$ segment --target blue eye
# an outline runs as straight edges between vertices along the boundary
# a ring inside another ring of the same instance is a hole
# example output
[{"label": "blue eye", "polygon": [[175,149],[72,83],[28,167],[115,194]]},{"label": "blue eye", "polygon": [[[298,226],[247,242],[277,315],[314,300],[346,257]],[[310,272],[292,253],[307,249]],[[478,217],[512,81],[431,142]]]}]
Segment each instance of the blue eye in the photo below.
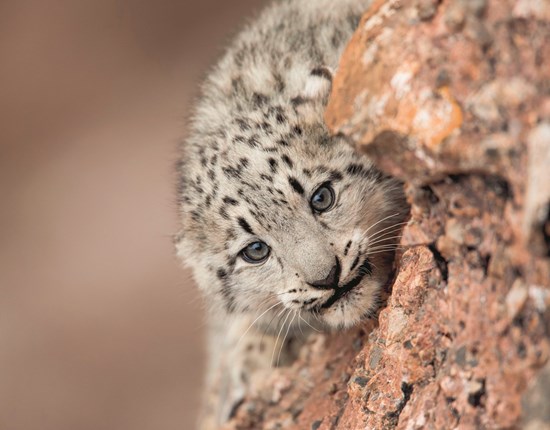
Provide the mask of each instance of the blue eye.
[{"label": "blue eye", "polygon": [[310,204],[313,210],[317,212],[323,212],[327,211],[332,208],[335,200],[335,194],[333,188],[328,184],[322,184],[313,194],[310,201]]},{"label": "blue eye", "polygon": [[270,247],[265,243],[260,241],[256,241],[249,244],[241,251],[241,255],[244,260],[249,263],[253,264],[257,264],[262,262],[266,260],[270,253]]}]

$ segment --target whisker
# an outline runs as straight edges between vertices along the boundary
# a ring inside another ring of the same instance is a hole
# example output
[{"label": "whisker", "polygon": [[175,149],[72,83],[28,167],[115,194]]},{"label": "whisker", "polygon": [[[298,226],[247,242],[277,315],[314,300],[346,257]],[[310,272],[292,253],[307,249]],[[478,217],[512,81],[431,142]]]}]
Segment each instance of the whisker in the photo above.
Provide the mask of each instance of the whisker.
[{"label": "whisker", "polygon": [[405,247],[408,245],[402,245],[395,243],[391,243],[387,244],[377,244],[376,246],[367,248],[367,251],[370,250],[382,248],[396,248]]},{"label": "whisker", "polygon": [[378,246],[368,250],[366,254],[367,255],[371,254],[376,251],[388,251],[393,250],[402,249],[402,247],[398,245],[380,245]]},{"label": "whisker", "polygon": [[375,244],[391,240],[399,239],[403,236],[401,235],[396,235],[398,236],[393,236],[385,238],[377,238],[377,240],[368,243],[368,246],[377,245]]},{"label": "whisker", "polygon": [[385,231],[392,229],[396,229],[396,230],[405,225],[409,223],[409,221],[404,221],[406,222],[396,223],[398,224],[393,224],[387,227],[376,232],[369,238],[371,239],[375,239],[382,236],[379,235]]},{"label": "whisker", "polygon": [[283,309],[277,314],[272,317],[262,334],[261,339],[260,337],[260,342],[264,340],[263,339],[267,333],[273,321],[283,313],[287,308],[283,307]]},{"label": "whisker", "polygon": [[317,308],[313,308],[311,312],[315,319],[321,323],[323,322],[320,320]]},{"label": "whisker", "polygon": [[410,222],[407,221],[390,225],[382,229],[375,232],[368,238],[373,239],[374,239],[378,237],[381,237],[382,233],[383,233],[389,230],[393,230],[397,231],[400,230]]},{"label": "whisker", "polygon": [[285,309],[288,310],[288,311],[285,318],[282,323],[276,338],[273,349],[271,360],[271,367],[273,367],[274,360],[278,342],[283,329],[289,316],[290,316],[291,310],[289,309]]},{"label": "whisker", "polygon": [[377,250],[374,252],[369,252],[367,255],[369,256],[381,253],[386,252],[393,250],[400,249],[410,249],[408,248],[395,248],[393,249],[387,249]]},{"label": "whisker", "polygon": [[319,333],[321,333],[323,332],[319,330],[314,327],[305,319],[299,315],[300,319],[307,324],[310,328]]},{"label": "whisker", "polygon": [[238,345],[244,337],[257,321],[269,311],[279,305],[282,305],[282,302],[278,302],[271,306],[263,312],[254,320],[240,337],[236,345]]},{"label": "whisker", "polygon": [[287,328],[285,335],[283,338],[279,352],[277,358],[276,367],[280,366],[279,365],[280,356],[283,348],[284,348],[284,344],[288,335],[291,326],[296,316],[296,311],[294,311],[293,316],[288,325]]},{"label": "whisker", "polygon": [[392,217],[400,215],[398,214],[400,213],[395,213],[393,214],[392,214],[383,218],[367,228],[364,233],[366,234],[367,233],[374,227],[384,221]]},{"label": "whisker", "polygon": [[298,318],[299,316],[298,322],[298,326],[301,334],[305,337],[305,334],[303,332],[301,328],[301,324],[300,324],[302,319],[301,314],[301,310],[302,309],[298,310]]}]

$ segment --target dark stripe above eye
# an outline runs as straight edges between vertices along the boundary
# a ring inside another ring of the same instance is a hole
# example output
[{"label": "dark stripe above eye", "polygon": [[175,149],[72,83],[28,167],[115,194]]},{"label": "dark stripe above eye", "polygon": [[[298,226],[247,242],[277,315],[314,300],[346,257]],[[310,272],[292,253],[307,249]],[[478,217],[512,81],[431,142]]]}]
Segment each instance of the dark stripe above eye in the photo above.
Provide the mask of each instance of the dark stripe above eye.
[{"label": "dark stripe above eye", "polygon": [[254,235],[254,233],[251,227],[247,221],[244,218],[240,217],[239,216],[238,221],[239,225],[248,233],[252,235]]},{"label": "dark stripe above eye", "polygon": [[292,177],[289,177],[288,179],[290,184],[293,188],[298,194],[303,195],[304,193],[304,189],[303,187],[298,180]]}]

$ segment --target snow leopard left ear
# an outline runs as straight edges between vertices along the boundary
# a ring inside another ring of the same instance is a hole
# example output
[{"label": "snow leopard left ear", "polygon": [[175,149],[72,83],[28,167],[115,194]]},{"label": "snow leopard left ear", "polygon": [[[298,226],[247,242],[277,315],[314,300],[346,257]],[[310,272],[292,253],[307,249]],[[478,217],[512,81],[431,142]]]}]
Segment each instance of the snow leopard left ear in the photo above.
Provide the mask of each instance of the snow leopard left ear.
[{"label": "snow leopard left ear", "polygon": [[328,98],[332,87],[333,72],[328,66],[319,66],[312,69],[306,80],[306,84],[302,96],[306,100],[316,100]]}]

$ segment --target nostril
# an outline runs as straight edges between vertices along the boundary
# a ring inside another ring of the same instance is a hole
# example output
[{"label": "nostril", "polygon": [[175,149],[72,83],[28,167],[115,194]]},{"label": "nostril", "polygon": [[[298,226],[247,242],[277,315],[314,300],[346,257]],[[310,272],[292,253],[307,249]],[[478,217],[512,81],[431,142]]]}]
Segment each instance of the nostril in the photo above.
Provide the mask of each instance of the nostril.
[{"label": "nostril", "polygon": [[316,288],[321,289],[337,289],[341,270],[341,267],[338,259],[336,256],[336,264],[333,266],[328,275],[325,279],[309,283],[308,284]]}]

